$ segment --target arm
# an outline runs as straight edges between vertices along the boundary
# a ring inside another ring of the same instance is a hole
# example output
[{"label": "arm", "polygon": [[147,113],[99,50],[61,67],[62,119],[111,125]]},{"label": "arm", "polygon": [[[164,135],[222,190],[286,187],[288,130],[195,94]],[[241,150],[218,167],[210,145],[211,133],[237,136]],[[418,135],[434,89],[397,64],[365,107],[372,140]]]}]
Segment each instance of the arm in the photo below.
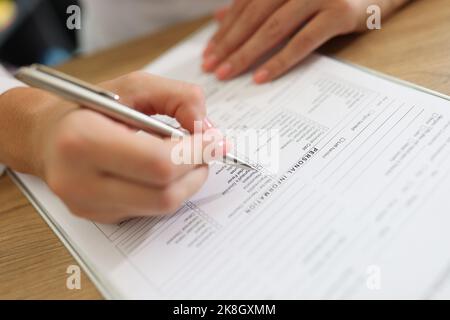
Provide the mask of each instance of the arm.
[{"label": "arm", "polygon": [[[16,87],[23,85],[19,82],[9,77],[7,73],[3,71],[2,67],[0,65],[0,95],[5,92],[15,87]],[[0,158],[0,176],[3,174],[5,167],[1,162],[1,156]],[[4,130],[0,131],[0,141],[4,141],[1,139],[2,131]],[[1,108],[0,111],[1,113]]]},{"label": "arm", "polygon": [[38,143],[46,126],[62,113],[72,108],[69,104],[63,103],[59,101],[51,95],[32,88],[24,87],[18,87],[7,91],[0,95],[0,126],[2,129],[0,133],[1,149],[0,147],[0,161],[11,168],[20,172],[42,176],[43,154],[39,152],[40,145]]}]

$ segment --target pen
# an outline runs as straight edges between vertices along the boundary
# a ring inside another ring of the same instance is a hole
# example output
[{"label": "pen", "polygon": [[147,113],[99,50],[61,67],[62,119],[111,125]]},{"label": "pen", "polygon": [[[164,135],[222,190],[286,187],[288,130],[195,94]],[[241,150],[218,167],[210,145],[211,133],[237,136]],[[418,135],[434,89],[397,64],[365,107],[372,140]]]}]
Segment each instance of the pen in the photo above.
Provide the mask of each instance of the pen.
[{"label": "pen", "polygon": [[[189,134],[184,131],[173,127],[166,123],[142,113],[119,102],[120,97],[116,94],[50,68],[39,64],[35,64],[28,67],[22,67],[15,73],[15,77],[19,80],[33,87],[45,90],[90,109],[125,123],[138,129],[146,131],[150,130],[164,136],[171,136],[182,137]],[[247,170],[255,170],[251,165],[231,153],[227,153],[221,161],[225,164],[230,165]]]}]

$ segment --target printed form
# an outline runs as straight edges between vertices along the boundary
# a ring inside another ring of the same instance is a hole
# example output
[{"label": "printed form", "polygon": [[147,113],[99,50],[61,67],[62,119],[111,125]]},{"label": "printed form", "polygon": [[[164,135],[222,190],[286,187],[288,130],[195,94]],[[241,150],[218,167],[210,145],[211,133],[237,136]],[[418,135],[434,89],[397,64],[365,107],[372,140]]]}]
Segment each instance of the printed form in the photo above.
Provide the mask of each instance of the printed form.
[{"label": "printed form", "polygon": [[115,225],[101,225],[73,217],[43,183],[31,176],[19,175],[19,179],[31,198],[41,209],[43,215],[82,264],[105,295],[114,298],[238,298],[270,299],[275,298],[450,298],[450,102],[445,98],[399,84],[326,57],[315,55],[282,79],[263,86],[253,85],[249,74],[229,83],[220,83],[201,72],[199,54],[212,29],[207,27],[147,68],[150,72],[199,84],[205,88],[210,117],[222,128],[243,129],[277,129],[280,135],[279,172],[272,176],[216,165],[211,167],[209,179],[201,191],[171,216],[134,219]]}]

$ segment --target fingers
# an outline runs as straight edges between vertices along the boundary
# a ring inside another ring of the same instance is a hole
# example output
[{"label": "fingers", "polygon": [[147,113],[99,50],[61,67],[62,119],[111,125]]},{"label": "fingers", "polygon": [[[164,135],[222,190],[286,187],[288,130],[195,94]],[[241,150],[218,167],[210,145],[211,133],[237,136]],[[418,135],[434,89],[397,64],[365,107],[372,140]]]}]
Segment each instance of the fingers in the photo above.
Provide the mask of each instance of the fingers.
[{"label": "fingers", "polygon": [[320,13],[307,24],[289,43],[289,44],[256,71],[254,75],[254,82],[261,84],[276,79],[288,71],[320,46],[333,37],[339,34],[341,30],[339,24],[333,21],[337,21],[335,13],[325,11]]},{"label": "fingers", "polygon": [[182,206],[183,202],[190,198],[199,190],[206,180],[208,176],[208,167],[202,166],[192,171],[169,185],[161,187],[151,187],[144,185],[134,183],[114,177],[106,175],[94,178],[89,185],[85,186],[84,190],[75,188],[71,190],[72,197],[85,200],[82,202],[72,201],[70,208],[73,213],[81,217],[95,220],[102,223],[115,223],[130,218],[141,216],[153,216],[173,213]]},{"label": "fingers", "polygon": [[206,180],[208,176],[208,167],[202,166],[192,171],[169,185],[159,188],[154,188],[131,183],[111,177],[104,177],[96,188],[100,193],[96,195],[96,199],[102,199],[107,203],[113,199],[114,211],[120,214],[114,220],[127,218],[135,216],[152,216],[173,213],[182,206],[183,202],[190,198],[199,190]]},{"label": "fingers", "polygon": [[229,29],[227,33],[215,37],[215,46],[204,59],[203,67],[204,71],[212,71],[217,67],[219,63],[251,37],[268,17],[287,0],[259,0],[257,1],[250,1],[243,11],[235,21],[232,28]]},{"label": "fingers", "polygon": [[219,27],[219,28],[209,41],[207,46],[204,52],[204,58],[210,54],[218,40],[224,36],[232,27],[237,18],[238,18],[245,8],[252,0],[235,0],[229,8],[227,13]]},{"label": "fingers", "polygon": [[193,132],[195,121],[203,122],[204,127],[208,129],[212,127],[211,123],[206,117],[205,99],[202,90],[198,86],[178,81],[168,79],[149,74],[145,72],[138,71],[124,76],[115,80],[104,83],[102,85],[120,96],[123,103],[129,105],[146,114],[162,114],[176,118],[183,128]]},{"label": "fingers", "polygon": [[[98,137],[99,141],[99,148],[90,155],[92,162],[97,165],[97,169],[127,180],[153,186],[163,186],[169,184],[199,166],[203,164],[202,158],[184,162],[175,162],[173,158],[172,151],[176,143],[169,140],[164,140],[154,136],[148,135],[136,135],[130,132],[126,135],[117,133],[113,135],[114,139],[109,140],[106,135],[103,137]],[[202,146],[200,143],[195,151],[189,146],[183,146],[184,151],[202,156]],[[108,157],[105,157],[105,151],[108,151]]]},{"label": "fingers", "polygon": [[[98,170],[127,180],[149,185],[163,186],[171,183],[195,168],[220,157],[227,152],[228,145],[224,142],[223,137],[217,131],[211,130],[212,133],[186,137],[178,141],[173,141],[146,134],[137,135],[132,131],[120,125],[101,115],[86,110],[79,112],[66,121],[63,130],[59,135],[57,143],[60,154],[63,154],[67,162],[76,163],[79,167],[84,162],[93,166]],[[89,132],[95,127],[95,134]]]},{"label": "fingers", "polygon": [[214,17],[219,23],[223,22],[226,16],[229,12],[229,6],[226,6],[219,9],[214,13]]},{"label": "fingers", "polygon": [[221,80],[228,80],[240,74],[248,69],[260,59],[265,54],[272,50],[296,30],[311,16],[317,11],[317,3],[308,1],[292,1],[287,3],[275,12],[263,25],[244,45],[227,57],[215,71],[217,78]]},{"label": "fingers", "polygon": [[147,215],[167,214],[172,213],[182,205],[182,203],[191,197],[199,190],[206,180],[208,175],[208,167],[202,166],[190,172],[168,185],[157,188],[131,183],[111,177],[105,177],[100,181],[100,185],[95,189],[100,191],[97,198],[108,200],[114,199],[117,203],[119,208],[124,207],[130,211],[140,215]]},{"label": "fingers", "polygon": [[[201,160],[196,164],[190,156],[199,154],[202,161],[204,146],[202,138],[195,144],[195,135],[182,140],[181,157],[184,161],[184,152],[188,155],[187,161],[176,162],[173,149],[179,143],[146,134],[137,135],[131,130],[97,113],[86,110],[77,110],[66,116],[57,129],[58,133],[55,138],[54,147],[49,155],[51,159],[49,164],[51,169],[47,172],[46,179],[49,186],[69,207],[76,215],[102,222],[114,222],[127,217],[162,214],[172,212],[200,188],[207,176],[207,169]],[[217,150],[217,156],[221,158],[226,151],[223,145]]]}]

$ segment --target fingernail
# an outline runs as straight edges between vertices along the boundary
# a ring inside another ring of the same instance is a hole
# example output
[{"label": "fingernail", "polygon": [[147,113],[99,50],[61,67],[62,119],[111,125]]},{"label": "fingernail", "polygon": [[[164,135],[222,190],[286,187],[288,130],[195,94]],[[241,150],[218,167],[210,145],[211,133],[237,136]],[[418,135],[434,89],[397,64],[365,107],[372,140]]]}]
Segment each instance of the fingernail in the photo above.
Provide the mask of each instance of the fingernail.
[{"label": "fingernail", "polygon": [[261,84],[268,81],[269,77],[269,72],[265,69],[261,69],[255,73],[253,78],[256,83]]},{"label": "fingernail", "polygon": [[[204,140],[204,149],[209,151],[203,154],[203,161],[206,163],[210,163],[214,161],[219,160],[231,150],[231,146],[222,134],[217,133],[216,135],[210,136]],[[215,130],[217,129],[212,129]]]},{"label": "fingernail", "polygon": [[209,71],[213,69],[217,64],[218,63],[218,59],[216,55],[212,54],[206,56],[203,64],[203,68],[207,71]]},{"label": "fingernail", "polygon": [[203,127],[204,131],[209,130],[213,128],[215,128],[214,124],[212,123],[210,119],[206,117],[203,121]]},{"label": "fingernail", "polygon": [[221,80],[225,80],[231,73],[232,69],[232,65],[228,62],[225,63],[219,66],[215,73],[218,79]]}]

